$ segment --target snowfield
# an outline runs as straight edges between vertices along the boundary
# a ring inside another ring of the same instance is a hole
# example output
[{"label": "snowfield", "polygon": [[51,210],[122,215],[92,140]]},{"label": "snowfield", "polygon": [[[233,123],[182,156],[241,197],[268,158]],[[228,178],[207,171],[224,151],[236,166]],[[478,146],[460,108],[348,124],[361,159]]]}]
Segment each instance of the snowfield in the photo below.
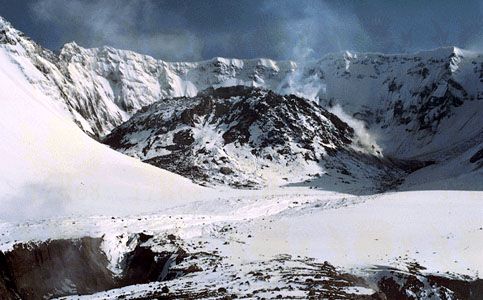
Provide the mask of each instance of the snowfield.
[{"label": "snowfield", "polygon": [[[140,232],[156,236],[174,235],[180,238],[182,247],[189,253],[215,253],[220,259],[218,272],[202,272],[157,284],[128,287],[91,296],[85,299],[115,299],[121,295],[143,295],[160,286],[168,286],[171,291],[198,290],[214,285],[224,287],[235,294],[260,289],[264,286],[285,285],[283,281],[275,276],[267,282],[255,283],[247,289],[243,285],[244,280],[232,280],[230,274],[242,277],[258,268],[271,274],[270,269],[275,267],[272,260],[289,254],[295,265],[305,263],[307,258],[316,262],[328,261],[344,270],[349,270],[355,274],[370,274],[368,267],[374,265],[389,266],[405,270],[413,264],[418,264],[426,268],[422,274],[439,274],[458,277],[464,274],[476,279],[483,270],[481,251],[483,245],[482,192],[465,192],[435,191],[390,193],[371,196],[353,196],[330,192],[321,192],[287,189],[282,191],[267,191],[190,203],[156,213],[114,217],[110,215],[86,217],[55,218],[38,222],[17,223],[3,223],[0,228],[3,234],[0,240],[3,250],[11,248],[14,243],[48,239],[73,238],[85,236],[104,237],[103,249],[110,259],[111,267],[115,272],[124,252],[130,250],[118,241],[121,236],[128,237]],[[194,261],[208,271],[201,261]],[[305,298],[307,294],[301,293],[298,297]]]},{"label": "snowfield", "polygon": [[[406,263],[415,261],[428,268],[428,272],[449,272],[477,276],[483,272],[483,262],[480,249],[483,245],[482,192],[438,191],[402,192],[365,196],[355,196],[331,192],[316,192],[289,188],[285,190],[257,192],[245,192],[241,195],[200,201],[149,214],[136,214],[120,217],[113,213],[80,218],[72,217],[60,217],[39,221],[2,224],[1,249],[6,250],[15,242],[88,236],[106,236],[107,240],[116,236],[141,232],[149,234],[174,234],[186,242],[196,244],[198,240],[209,241],[204,247],[209,250],[217,249],[232,260],[243,263],[273,258],[283,253],[329,261],[337,266],[360,267],[374,264],[401,267]],[[113,253],[112,245],[106,242],[106,253]],[[222,228],[233,227],[227,233]]]}]

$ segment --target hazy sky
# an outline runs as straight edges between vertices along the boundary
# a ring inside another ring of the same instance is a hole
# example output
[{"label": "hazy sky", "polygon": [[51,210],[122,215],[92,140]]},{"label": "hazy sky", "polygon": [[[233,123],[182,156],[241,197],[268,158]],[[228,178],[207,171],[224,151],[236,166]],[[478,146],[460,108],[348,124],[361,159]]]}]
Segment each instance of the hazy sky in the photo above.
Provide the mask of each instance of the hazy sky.
[{"label": "hazy sky", "polygon": [[471,49],[483,49],[483,0],[427,0],[411,1],[379,0],[329,1],[277,0],[177,0],[170,1],[138,0],[105,0],[101,1],[81,0],[0,0],[0,15],[45,47],[57,51],[65,42],[74,41],[85,47],[96,47],[106,45],[144,53],[166,60],[195,60],[211,58],[217,56],[246,58],[263,57],[300,60],[320,57],[327,53],[345,50],[386,52],[408,52],[448,45]]}]

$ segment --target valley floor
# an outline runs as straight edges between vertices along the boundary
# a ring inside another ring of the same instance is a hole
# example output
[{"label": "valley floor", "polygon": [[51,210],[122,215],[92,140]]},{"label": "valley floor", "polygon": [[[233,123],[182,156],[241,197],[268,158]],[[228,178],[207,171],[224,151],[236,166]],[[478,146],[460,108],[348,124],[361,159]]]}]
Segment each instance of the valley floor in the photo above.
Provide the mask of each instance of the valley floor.
[{"label": "valley floor", "polygon": [[[123,295],[129,298],[142,298],[166,287],[164,291],[192,293],[221,287],[226,293],[246,297],[292,297],[307,298],[309,289],[297,288],[297,280],[310,276],[304,270],[314,270],[316,264],[322,271],[324,260],[337,267],[338,272],[367,275],[374,266],[393,267],[405,271],[415,267],[422,274],[436,274],[459,278],[478,278],[483,272],[483,258],[480,253],[483,248],[483,191],[421,191],[399,192],[360,196],[301,188],[280,188],[260,191],[217,191],[212,199],[187,203],[149,214],[133,214],[129,216],[82,216],[62,217],[35,222],[0,224],[0,249],[5,251],[22,242],[84,237],[103,237],[103,249],[110,261],[112,270],[116,270],[123,254],[129,250],[125,238],[140,233],[156,236],[175,235],[178,245],[188,253],[205,253],[210,259],[205,260],[201,254],[193,261],[200,267],[198,271],[172,280],[128,287],[86,296],[90,299],[116,299]],[[345,287],[335,285],[339,291],[352,295],[375,293],[369,285],[349,285]],[[282,274],[284,269],[290,270],[290,274],[304,273],[303,277],[289,280]],[[260,279],[253,275],[258,270],[269,277]],[[215,294],[207,293],[202,297],[217,299]],[[274,286],[283,291],[274,294]],[[295,288],[289,289],[290,281]]]}]

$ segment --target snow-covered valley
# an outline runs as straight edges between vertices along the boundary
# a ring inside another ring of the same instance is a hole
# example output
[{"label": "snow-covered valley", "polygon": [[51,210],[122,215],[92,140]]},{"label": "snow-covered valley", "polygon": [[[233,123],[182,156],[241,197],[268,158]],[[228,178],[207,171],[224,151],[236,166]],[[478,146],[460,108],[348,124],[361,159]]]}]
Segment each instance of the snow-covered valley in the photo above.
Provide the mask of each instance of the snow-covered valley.
[{"label": "snow-covered valley", "polygon": [[[197,63],[166,62],[132,52],[110,48],[85,49],[73,43],[65,45],[58,55],[42,48],[0,18],[0,158],[0,299],[36,299],[60,297],[71,299],[229,299],[312,298],[385,299],[477,299],[482,295],[483,245],[483,55],[451,47],[413,54],[398,55],[338,53],[310,63],[278,62],[267,59],[247,60],[217,58]],[[56,273],[48,270],[66,268]]]}]

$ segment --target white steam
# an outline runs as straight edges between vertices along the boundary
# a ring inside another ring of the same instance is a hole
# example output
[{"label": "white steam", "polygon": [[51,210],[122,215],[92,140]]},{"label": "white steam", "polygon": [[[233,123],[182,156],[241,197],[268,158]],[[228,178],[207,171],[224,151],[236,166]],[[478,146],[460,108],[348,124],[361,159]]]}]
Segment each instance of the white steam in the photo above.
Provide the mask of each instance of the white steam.
[{"label": "white steam", "polygon": [[[294,63],[294,70],[285,77],[275,91],[280,94],[293,94],[300,97],[311,100],[320,104],[319,99],[327,95],[326,85],[320,77],[316,69],[308,69],[309,64],[302,60],[296,66]],[[336,104],[335,106],[326,109],[337,116],[351,127],[354,129],[355,136],[354,141],[354,148],[359,151],[382,157],[382,148],[377,144],[376,137],[367,130],[363,121],[355,119],[355,118],[344,112],[340,105]],[[352,54],[348,52],[344,56],[352,58]]]},{"label": "white steam", "polygon": [[357,150],[370,153],[377,156],[382,157],[382,148],[377,144],[376,137],[367,130],[363,121],[354,118],[348,114],[344,112],[341,106],[337,104],[331,108],[328,109],[328,111],[334,114],[347,124],[354,129],[355,137],[355,146]]},{"label": "white steam", "polygon": [[276,89],[276,92],[280,94],[294,94],[294,95],[318,102],[319,96],[325,94],[326,90],[326,85],[322,82],[317,73],[318,72],[313,72],[314,74],[307,76],[306,72],[305,63],[302,62],[297,65],[295,70],[291,73],[286,76],[285,78]]},{"label": "white steam", "polygon": [[[307,72],[304,63],[300,63],[294,71],[286,76],[286,77],[277,88],[276,92],[280,94],[291,94],[314,101],[319,103],[319,98],[326,95],[326,84],[321,80],[316,72],[310,72],[312,75],[307,76]],[[382,149],[377,143],[375,135],[370,133],[367,129],[363,121],[356,119],[344,112],[341,106],[337,104],[334,106],[326,109],[337,116],[351,127],[354,129],[355,136],[354,141],[354,148],[359,151],[382,157]]]}]

